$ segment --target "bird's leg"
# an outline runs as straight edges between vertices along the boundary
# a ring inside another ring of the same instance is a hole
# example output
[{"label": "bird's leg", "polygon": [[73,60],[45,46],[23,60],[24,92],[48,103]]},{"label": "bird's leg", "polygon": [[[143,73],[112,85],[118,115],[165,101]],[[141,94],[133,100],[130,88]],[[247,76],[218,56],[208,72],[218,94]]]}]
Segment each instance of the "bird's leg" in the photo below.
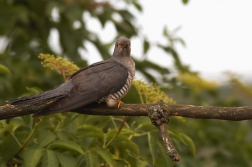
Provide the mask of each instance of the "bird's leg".
[{"label": "bird's leg", "polygon": [[125,104],[120,100],[118,100],[117,104],[118,110],[120,108],[121,104]]}]

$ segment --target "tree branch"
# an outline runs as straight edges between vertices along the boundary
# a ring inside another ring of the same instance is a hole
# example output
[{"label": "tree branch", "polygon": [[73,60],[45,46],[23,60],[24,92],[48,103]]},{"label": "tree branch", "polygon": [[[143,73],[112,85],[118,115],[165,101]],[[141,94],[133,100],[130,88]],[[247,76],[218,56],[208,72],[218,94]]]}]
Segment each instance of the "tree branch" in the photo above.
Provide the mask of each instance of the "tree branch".
[{"label": "tree branch", "polygon": [[[227,107],[205,106],[184,105],[180,104],[165,104],[165,110],[170,113],[170,116],[180,116],[189,118],[204,119],[212,119],[231,120],[235,121],[248,120],[252,119],[252,106],[238,107]],[[109,108],[103,103],[99,104],[92,104],[72,111],[83,114],[96,115],[102,115],[107,116],[105,115],[124,116],[147,116],[148,109],[152,106],[159,105],[157,104],[122,104],[120,109],[114,108]],[[9,104],[0,107],[0,119],[5,119],[24,115],[36,113],[44,107],[43,105],[39,106],[32,106],[26,105],[14,106]]]},{"label": "tree branch", "polygon": [[[252,119],[252,106],[236,107],[228,107],[206,106],[196,106],[192,105],[174,104],[168,104],[164,103],[165,111],[169,112],[170,116],[180,116],[189,118],[204,119],[211,119],[230,120],[235,121],[248,120]],[[148,112],[149,108],[159,104],[122,104],[120,108],[121,109],[113,108],[109,108],[105,105],[100,104],[102,105],[91,106],[87,106],[82,108],[80,108],[74,111],[82,114],[99,115],[112,115],[117,116],[115,115],[126,116],[148,116]]]}]

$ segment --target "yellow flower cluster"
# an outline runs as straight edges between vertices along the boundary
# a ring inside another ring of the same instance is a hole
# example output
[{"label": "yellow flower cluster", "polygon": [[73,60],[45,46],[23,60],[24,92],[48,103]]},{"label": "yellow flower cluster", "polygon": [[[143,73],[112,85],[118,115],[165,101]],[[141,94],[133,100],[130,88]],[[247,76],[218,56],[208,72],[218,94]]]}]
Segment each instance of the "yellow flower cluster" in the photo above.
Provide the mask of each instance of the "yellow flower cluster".
[{"label": "yellow flower cluster", "polygon": [[161,90],[160,86],[157,86],[159,85],[153,83],[149,84],[149,85],[144,82],[140,80],[133,80],[133,84],[137,91],[140,97],[141,103],[144,104],[156,103],[160,100],[162,100],[167,103],[169,104],[173,104],[176,102],[169,98],[167,94]]},{"label": "yellow flower cluster", "polygon": [[69,61],[67,58],[63,58],[59,56],[56,56],[48,54],[39,54],[39,56],[38,57],[44,61],[40,63],[45,67],[48,67],[59,72],[63,75],[63,76],[66,81],[68,77],[79,69],[74,63]]}]

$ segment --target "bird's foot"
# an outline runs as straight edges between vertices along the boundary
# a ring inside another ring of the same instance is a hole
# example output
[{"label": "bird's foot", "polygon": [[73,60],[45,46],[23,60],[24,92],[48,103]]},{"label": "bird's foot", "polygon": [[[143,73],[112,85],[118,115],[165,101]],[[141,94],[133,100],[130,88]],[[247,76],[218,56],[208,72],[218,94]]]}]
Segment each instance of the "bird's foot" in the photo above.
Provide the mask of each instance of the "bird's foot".
[{"label": "bird's foot", "polygon": [[121,104],[125,104],[120,100],[119,99],[117,104],[118,110],[120,108]]}]

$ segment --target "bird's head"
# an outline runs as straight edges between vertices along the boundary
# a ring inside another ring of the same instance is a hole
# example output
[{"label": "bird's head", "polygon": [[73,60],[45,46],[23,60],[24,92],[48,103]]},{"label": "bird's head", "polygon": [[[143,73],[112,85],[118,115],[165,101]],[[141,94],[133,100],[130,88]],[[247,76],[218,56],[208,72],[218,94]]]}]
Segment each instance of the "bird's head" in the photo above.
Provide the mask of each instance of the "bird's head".
[{"label": "bird's head", "polygon": [[131,45],[130,40],[124,37],[120,37],[122,38],[118,38],[116,41],[114,51],[113,56],[117,56],[115,57],[120,56],[120,57],[123,56],[128,56],[129,58],[131,50]]}]

